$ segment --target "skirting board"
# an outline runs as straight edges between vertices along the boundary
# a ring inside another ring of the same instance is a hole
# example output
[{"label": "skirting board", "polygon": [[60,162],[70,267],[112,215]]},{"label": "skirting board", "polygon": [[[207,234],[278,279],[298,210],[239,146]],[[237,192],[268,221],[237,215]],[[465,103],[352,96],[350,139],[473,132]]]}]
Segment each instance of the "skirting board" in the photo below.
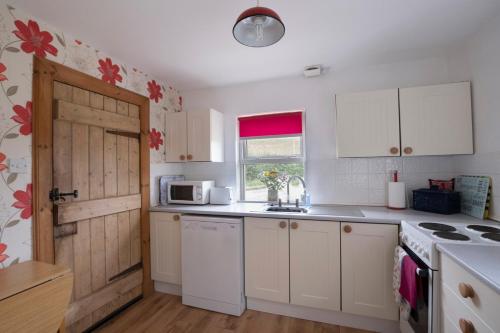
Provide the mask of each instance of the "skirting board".
[{"label": "skirting board", "polygon": [[154,281],[154,287],[155,291],[168,294],[180,296],[182,295],[182,290],[181,285],[174,284],[161,282],[159,281]]},{"label": "skirting board", "polygon": [[324,310],[288,304],[284,304],[251,298],[247,297],[247,308],[249,309],[302,319],[338,325],[348,327],[385,333],[400,333],[399,322],[395,321],[373,318],[334,311]]}]

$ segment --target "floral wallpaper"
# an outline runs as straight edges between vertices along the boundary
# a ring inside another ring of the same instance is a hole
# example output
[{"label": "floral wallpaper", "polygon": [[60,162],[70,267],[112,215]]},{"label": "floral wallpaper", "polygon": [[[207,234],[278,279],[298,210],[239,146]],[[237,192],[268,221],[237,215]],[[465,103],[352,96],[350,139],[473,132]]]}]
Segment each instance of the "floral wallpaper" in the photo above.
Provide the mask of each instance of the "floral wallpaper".
[{"label": "floral wallpaper", "polygon": [[32,90],[32,59],[34,55],[52,60],[99,78],[108,83],[134,91],[150,98],[151,126],[149,142],[151,151],[151,163],[161,163],[165,161],[164,140],[165,132],[165,112],[182,112],[182,98],[177,90],[166,83],[122,62],[118,59],[92,47],[85,42],[57,30],[43,22],[20,11],[0,0],[0,268],[32,258],[31,228],[32,206],[31,148]]}]

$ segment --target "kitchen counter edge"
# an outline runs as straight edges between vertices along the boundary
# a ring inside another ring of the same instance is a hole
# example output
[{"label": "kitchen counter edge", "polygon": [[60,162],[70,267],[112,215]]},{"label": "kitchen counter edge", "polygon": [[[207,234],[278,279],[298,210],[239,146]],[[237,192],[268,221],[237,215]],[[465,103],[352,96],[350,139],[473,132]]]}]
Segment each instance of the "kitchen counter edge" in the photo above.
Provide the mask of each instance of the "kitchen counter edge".
[{"label": "kitchen counter edge", "polygon": [[403,221],[451,222],[473,222],[478,220],[461,214],[447,216],[436,214],[417,211],[411,209],[401,210],[392,210],[384,207],[366,206],[350,206],[359,209],[364,216],[349,216],[324,214],[284,213],[267,212],[263,211],[265,205],[242,203],[235,203],[230,205],[202,205],[198,206],[192,205],[163,205],[151,207],[150,212],[165,212],[183,214],[227,216],[288,219],[333,221],[365,223],[390,224],[398,225]]}]

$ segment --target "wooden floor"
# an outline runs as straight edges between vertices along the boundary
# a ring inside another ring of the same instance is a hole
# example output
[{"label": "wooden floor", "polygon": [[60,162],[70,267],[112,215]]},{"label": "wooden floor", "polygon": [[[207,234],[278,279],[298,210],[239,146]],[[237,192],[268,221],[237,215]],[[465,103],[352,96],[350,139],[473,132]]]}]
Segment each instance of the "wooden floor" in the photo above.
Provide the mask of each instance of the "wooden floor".
[{"label": "wooden floor", "polygon": [[221,332],[228,333],[233,332],[272,333],[276,332],[283,333],[287,332],[304,333],[370,333],[366,331],[298,319],[251,310],[246,310],[242,317],[236,317],[186,306],[181,304],[181,297],[156,293],[155,294],[137,303],[99,329],[98,332],[178,332],[209,333]]}]

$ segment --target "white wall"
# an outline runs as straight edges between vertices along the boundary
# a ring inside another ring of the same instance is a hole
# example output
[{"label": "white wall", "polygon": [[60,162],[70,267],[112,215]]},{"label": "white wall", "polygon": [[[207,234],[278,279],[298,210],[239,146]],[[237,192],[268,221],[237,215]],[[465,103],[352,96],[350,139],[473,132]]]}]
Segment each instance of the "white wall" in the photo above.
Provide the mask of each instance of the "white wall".
[{"label": "white wall", "polygon": [[455,157],[456,171],[461,174],[487,175],[491,176],[493,184],[491,216],[500,221],[500,16],[497,17],[488,22],[473,36],[465,43],[464,47],[452,54],[452,61],[450,61],[450,67],[454,73],[465,79],[471,80],[472,84],[475,154],[471,156]]},{"label": "white wall", "polygon": [[368,159],[337,159],[335,145],[335,120],[334,93],[444,83],[450,82],[450,75],[448,67],[449,58],[443,53],[432,58],[332,72],[319,78],[307,79],[300,77],[273,80],[227,87],[182,92],[185,98],[186,111],[211,107],[225,113],[225,163],[187,163],[184,167],[184,172],[187,177],[193,179],[214,179],[220,185],[237,187],[236,125],[238,116],[265,112],[294,110],[302,108],[306,110],[306,179],[313,203],[330,204],[359,204],[384,205],[386,201],[385,188],[389,170],[398,169],[402,174],[402,179],[408,183],[410,189],[426,186],[428,177],[443,178],[454,176],[453,157],[374,158]]}]

